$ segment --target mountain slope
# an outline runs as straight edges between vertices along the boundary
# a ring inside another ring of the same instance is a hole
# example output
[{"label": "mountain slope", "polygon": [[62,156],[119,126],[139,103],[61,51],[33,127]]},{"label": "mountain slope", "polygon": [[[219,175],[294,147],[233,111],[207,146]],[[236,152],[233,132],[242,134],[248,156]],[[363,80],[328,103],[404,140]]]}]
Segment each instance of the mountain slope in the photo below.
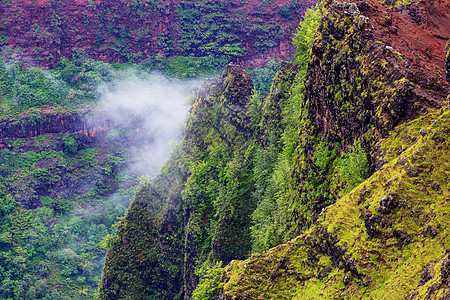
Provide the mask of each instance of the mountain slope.
[{"label": "mountain slope", "polygon": [[[258,299],[259,295],[267,299],[324,299],[347,298],[404,299],[408,294],[419,295],[421,300],[428,292],[435,299],[446,294],[448,248],[450,248],[448,212],[449,187],[447,181],[450,174],[449,145],[450,112],[437,110],[423,117],[400,126],[381,142],[385,149],[402,142],[407,145],[412,139],[416,142],[409,145],[401,155],[393,159],[356,188],[323,211],[314,225],[304,234],[287,243],[257,255],[245,261],[236,261],[224,268],[222,276],[223,294],[219,299]],[[427,133],[420,135],[419,131]]]},{"label": "mountain slope", "polygon": [[[234,262],[224,268],[219,285],[217,276],[216,288],[222,288],[220,299],[250,299],[265,298],[274,299],[361,298],[388,299],[434,299],[447,297],[447,224],[448,177],[450,166],[448,160],[448,111],[439,108],[447,105],[448,85],[444,79],[444,63],[448,65],[448,50],[444,51],[445,43],[448,39],[448,21],[439,18],[450,13],[448,1],[415,2],[394,7],[386,1],[382,4],[376,1],[356,3],[324,1],[322,22],[312,48],[305,85],[305,90],[296,161],[293,167],[292,200],[297,223],[311,225],[310,229],[292,241],[255,256],[244,262]],[[365,181],[351,179],[358,176],[363,159],[358,148],[360,141],[375,173]],[[361,184],[351,191],[351,182]],[[419,22],[416,18],[419,11],[422,18]]]},{"label": "mountain slope", "polygon": [[[445,110],[449,94],[445,74],[449,53],[444,50],[450,28],[446,18],[450,13],[449,1],[410,2],[372,1],[322,1],[318,10],[307,13],[294,39],[297,49],[297,65],[283,64],[267,96],[263,99],[254,91],[249,75],[230,64],[219,79],[206,81],[192,106],[178,162],[186,169],[184,186],[180,189],[178,219],[184,218],[182,244],[184,299],[265,299],[370,298],[400,299],[413,294],[444,293],[447,278],[445,249],[449,248],[447,212],[449,163],[448,146],[449,112]],[[148,231],[120,233],[106,263],[103,286],[132,291],[136,287],[131,280],[123,286],[116,284],[126,272],[110,272],[119,265],[139,278],[149,278],[147,272],[163,273],[164,265],[144,271],[126,260],[114,263],[114,257],[129,255],[122,240],[148,237],[149,244],[143,249],[154,249],[163,232],[152,235],[159,225],[152,225]],[[159,208],[151,211],[144,223],[159,215],[164,222],[164,211]],[[162,284],[151,291],[150,298],[159,293],[169,299]],[[426,266],[442,274],[432,278],[423,271]],[[152,203],[153,197],[135,200],[144,203]],[[261,252],[244,261],[232,260],[246,258],[253,252]],[[106,287],[99,296],[102,300],[108,292]],[[135,219],[131,209],[127,218]],[[132,293],[121,298],[132,297]]]},{"label": "mountain slope", "polygon": [[[222,77],[204,82],[192,107],[186,125],[185,134],[181,145],[154,181],[145,185],[135,198],[125,219],[121,222],[117,234],[107,255],[100,291],[99,299],[117,299],[141,297],[143,299],[170,299],[189,298],[198,283],[197,269],[211,258],[228,262],[234,258],[245,258],[250,251],[249,217],[254,205],[251,195],[252,179],[250,175],[251,160],[247,161],[243,157],[251,158],[254,152],[248,142],[252,132],[247,105],[253,92],[252,78],[233,64],[225,68]],[[140,255],[138,260],[132,259],[136,255]]]}]

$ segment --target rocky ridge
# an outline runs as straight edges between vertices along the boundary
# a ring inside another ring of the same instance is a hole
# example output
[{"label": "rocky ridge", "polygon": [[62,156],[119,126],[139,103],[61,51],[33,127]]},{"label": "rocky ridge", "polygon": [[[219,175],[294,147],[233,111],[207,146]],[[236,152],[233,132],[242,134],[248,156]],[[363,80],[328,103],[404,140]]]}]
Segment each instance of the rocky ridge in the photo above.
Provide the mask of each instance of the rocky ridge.
[{"label": "rocky ridge", "polygon": [[[119,127],[130,132],[128,140],[132,139],[144,143],[151,143],[151,137],[144,137],[141,130],[144,126],[144,121],[142,117],[134,116],[129,114],[128,116],[132,121],[124,127],[116,122],[105,112],[99,111],[95,112],[91,110],[72,112],[56,111],[51,108],[47,108],[40,112],[35,116],[31,117],[25,113],[20,117],[12,119],[0,119],[0,149],[6,149],[23,152],[26,151],[40,151],[33,145],[25,146],[27,140],[32,144],[33,140],[42,136],[47,135],[60,136],[68,134],[75,136],[80,141],[79,146],[80,150],[92,145],[105,142],[109,131],[117,130]],[[22,145],[19,149],[13,144],[16,139],[22,140]],[[51,145],[46,145],[48,150]],[[141,135],[141,140],[137,137]],[[135,137],[131,137],[134,133]]]},{"label": "rocky ridge", "polygon": [[[209,256],[227,262],[236,257],[244,258],[249,252],[249,217],[253,205],[249,196],[250,188],[243,189],[241,199],[234,197],[232,206],[221,211],[212,200],[207,191],[201,191],[194,188],[198,182],[219,181],[217,171],[214,161],[221,159],[225,162],[229,157],[221,152],[230,153],[240,145],[244,144],[251,134],[247,105],[252,94],[253,86],[251,77],[235,65],[231,64],[225,68],[222,77],[205,81],[199,91],[190,113],[182,143],[174,153],[156,179],[145,184],[141,191],[137,194],[124,220],[120,225],[117,234],[107,255],[98,299],[120,299],[128,297],[148,299],[189,299],[199,280],[196,270]],[[201,153],[206,152],[213,153],[213,143],[222,144],[222,149],[213,160],[210,171],[205,173],[197,161],[203,159],[203,163],[207,169],[208,159]],[[249,185],[245,169],[231,170],[239,175],[242,181],[237,183],[241,188]],[[215,223],[210,221],[213,214],[219,215]],[[240,211],[235,217],[229,210]],[[132,259],[136,254],[140,256],[139,260]]]}]

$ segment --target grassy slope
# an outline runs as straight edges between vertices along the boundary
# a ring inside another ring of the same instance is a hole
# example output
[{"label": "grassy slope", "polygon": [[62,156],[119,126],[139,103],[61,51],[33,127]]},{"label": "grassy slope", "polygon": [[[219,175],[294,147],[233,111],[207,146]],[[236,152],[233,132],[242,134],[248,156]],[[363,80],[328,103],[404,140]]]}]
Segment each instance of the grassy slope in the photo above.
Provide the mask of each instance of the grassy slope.
[{"label": "grassy slope", "polygon": [[[318,221],[306,233],[291,241],[244,261],[235,261],[225,268],[222,277],[228,280],[223,287],[224,294],[250,298],[303,299],[363,298],[384,299],[404,299],[419,283],[422,271],[429,265],[438,274],[445,260],[440,260],[450,246],[449,230],[450,220],[448,216],[450,208],[448,204],[449,193],[448,178],[450,174],[450,158],[448,154],[450,143],[450,112],[433,111],[420,118],[397,127],[387,138],[380,142],[380,148],[386,151],[385,159],[389,161],[383,168],[342,198],[322,212]],[[378,211],[381,199],[390,194],[398,203],[388,213],[382,214]],[[419,298],[423,298],[429,286],[438,281],[440,275],[436,274],[427,284],[418,288]],[[424,236],[424,230],[430,225],[438,232],[434,238]],[[395,158],[399,147],[408,148]],[[423,137],[418,132],[424,127],[428,133]],[[444,292],[439,289],[436,294]]]}]

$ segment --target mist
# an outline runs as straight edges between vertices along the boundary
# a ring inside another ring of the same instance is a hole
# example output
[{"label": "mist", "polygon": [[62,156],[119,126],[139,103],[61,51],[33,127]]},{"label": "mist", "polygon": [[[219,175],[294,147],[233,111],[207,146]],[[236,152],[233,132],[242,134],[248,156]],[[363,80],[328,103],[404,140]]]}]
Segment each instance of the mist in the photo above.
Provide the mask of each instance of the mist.
[{"label": "mist", "polygon": [[190,101],[203,80],[180,80],[170,79],[158,73],[144,73],[133,70],[120,73],[112,84],[105,85],[100,87],[100,100],[99,111],[106,114],[107,118],[118,128],[128,128],[135,131],[134,150],[127,166],[129,172],[139,175],[155,176],[168,158],[172,149],[180,142],[183,124],[189,110]]},{"label": "mist", "polygon": [[[169,157],[171,151],[181,140],[182,129],[189,110],[190,101],[203,80],[178,80],[170,79],[158,73],[144,73],[134,70],[114,74],[117,79],[110,83],[102,86],[98,89],[100,96],[97,108],[87,121],[89,127],[105,130],[106,134],[97,131],[96,137],[97,141],[103,148],[106,144],[107,152],[119,151],[125,147],[127,152],[125,162],[116,175],[127,174],[132,179],[119,184],[113,193],[102,198],[101,203],[94,201],[74,208],[67,214],[70,218],[68,229],[64,239],[55,254],[59,261],[65,262],[63,273],[67,276],[76,276],[77,280],[84,280],[88,283],[98,282],[104,263],[107,246],[103,241],[115,233],[118,220],[125,215],[134,195],[139,188],[139,176],[155,177]],[[90,247],[96,247],[97,254],[88,259],[88,263],[80,264],[87,267],[73,271],[72,264],[82,261],[83,253],[89,251],[93,252]],[[95,188],[97,182],[93,181],[84,183],[84,190]],[[119,147],[113,148],[119,138]],[[95,245],[103,245],[102,251]],[[109,128],[102,128],[106,124],[110,124]],[[126,133],[114,134],[122,131]]]}]

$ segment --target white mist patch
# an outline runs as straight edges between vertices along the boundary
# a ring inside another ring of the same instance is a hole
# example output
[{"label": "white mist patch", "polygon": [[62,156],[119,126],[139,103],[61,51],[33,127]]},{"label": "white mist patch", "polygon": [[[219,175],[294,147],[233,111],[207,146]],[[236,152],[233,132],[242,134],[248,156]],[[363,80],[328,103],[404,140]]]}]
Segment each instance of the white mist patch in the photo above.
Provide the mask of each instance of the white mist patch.
[{"label": "white mist patch", "polygon": [[108,118],[117,125],[144,132],[143,137],[151,138],[151,143],[135,143],[140,145],[132,158],[129,167],[138,174],[155,176],[169,156],[171,149],[181,140],[181,129],[189,109],[188,100],[201,84],[201,80],[182,81],[169,79],[158,73],[139,73],[134,70],[118,74],[120,79],[111,84],[101,88],[101,111],[106,112]]}]

